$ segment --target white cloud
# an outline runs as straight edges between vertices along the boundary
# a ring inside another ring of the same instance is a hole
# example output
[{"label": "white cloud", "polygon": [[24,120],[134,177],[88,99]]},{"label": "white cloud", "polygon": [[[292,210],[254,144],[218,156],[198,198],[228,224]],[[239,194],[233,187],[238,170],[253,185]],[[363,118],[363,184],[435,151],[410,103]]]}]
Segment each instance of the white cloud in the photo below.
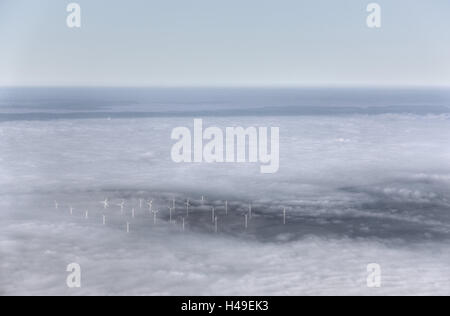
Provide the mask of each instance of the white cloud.
[{"label": "white cloud", "polygon": [[[445,116],[380,115],[376,116],[253,118],[209,118],[206,123],[217,126],[280,125],[282,147],[280,173],[269,177],[260,174],[257,165],[175,165],[170,160],[171,127],[189,124],[189,118],[11,122],[1,122],[0,160],[1,164],[0,191],[2,202],[0,238],[0,294],[181,294],[219,295],[238,294],[445,294],[449,291],[450,265],[447,242],[449,234],[448,191],[450,169],[448,159],[449,118]],[[218,205],[225,199],[229,200],[235,212],[221,229],[221,234],[214,236],[207,219],[207,208],[196,206],[196,224],[189,223],[187,233],[181,234],[180,228],[165,224],[153,227],[151,218],[140,210],[128,236],[124,232],[124,220],[116,208],[108,218],[108,226],[102,227],[100,218],[103,212],[99,202],[108,196],[114,201],[124,198],[136,205],[138,197],[154,197],[156,206],[164,210],[173,194],[179,202],[189,197],[196,201],[204,194],[210,203]],[[365,288],[366,264],[377,261],[383,268],[383,287],[376,291]],[[70,290],[65,287],[66,265],[73,262],[81,263],[83,271],[82,289]],[[239,217],[249,200],[254,202],[255,219],[248,234],[243,234]],[[280,225],[280,206],[288,206],[290,227]],[[90,220],[83,220],[80,213],[90,208]],[[69,203],[76,209],[74,218],[67,215]],[[56,198],[60,203],[60,209],[55,211],[53,203]]]}]

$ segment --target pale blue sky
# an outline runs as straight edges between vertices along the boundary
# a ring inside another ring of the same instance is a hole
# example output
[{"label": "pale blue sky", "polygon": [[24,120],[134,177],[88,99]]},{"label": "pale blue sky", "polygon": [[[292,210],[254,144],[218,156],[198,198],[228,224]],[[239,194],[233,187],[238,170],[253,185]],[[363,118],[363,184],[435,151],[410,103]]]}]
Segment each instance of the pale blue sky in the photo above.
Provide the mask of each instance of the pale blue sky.
[{"label": "pale blue sky", "polygon": [[82,29],[69,29],[66,25],[66,5],[72,1],[57,0],[0,0],[0,85],[101,85],[124,86],[179,85],[340,85],[350,84],[373,85],[450,85],[450,0],[387,0],[377,1],[382,7],[382,28],[375,30],[366,27],[366,5],[373,1],[351,0],[147,0],[79,0],[82,10]]}]

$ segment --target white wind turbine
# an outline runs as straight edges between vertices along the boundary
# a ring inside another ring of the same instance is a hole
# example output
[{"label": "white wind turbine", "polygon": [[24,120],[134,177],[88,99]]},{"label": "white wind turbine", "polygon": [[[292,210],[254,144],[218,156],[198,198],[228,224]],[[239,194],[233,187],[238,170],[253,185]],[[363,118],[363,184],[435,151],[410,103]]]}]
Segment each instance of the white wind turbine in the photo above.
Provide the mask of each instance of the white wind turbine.
[{"label": "white wind turbine", "polygon": [[185,219],[183,216],[182,221],[182,230],[184,233],[185,229]]},{"label": "white wind turbine", "polygon": [[135,208],[132,208],[131,214],[132,212],[132,217],[134,220],[135,216]]},{"label": "white wind turbine", "polygon": [[89,217],[89,210],[86,210],[85,215],[85,216],[86,221]]},{"label": "white wind turbine", "polygon": [[106,215],[104,215],[102,216],[103,220],[103,225],[106,225]]},{"label": "white wind turbine", "polygon": [[189,217],[189,210],[190,202],[188,198],[186,204],[185,202],[186,208],[186,217]]},{"label": "white wind turbine", "polygon": [[149,200],[149,201],[145,203],[148,205],[149,209],[149,212],[151,215],[152,211],[153,200]]},{"label": "white wind turbine", "polygon": [[155,210],[151,212],[153,213],[154,225],[158,224],[157,223],[157,214],[159,211],[160,210]]},{"label": "white wind turbine", "polygon": [[286,208],[284,208],[283,211],[283,224],[286,225]]},{"label": "white wind turbine", "polygon": [[249,220],[253,219],[252,218],[252,206],[250,202],[249,207]]},{"label": "white wind turbine", "polygon": [[126,224],[126,232],[129,233],[130,231],[130,224],[128,221]]},{"label": "white wind turbine", "polygon": [[139,199],[139,205],[141,210],[143,206],[143,202],[144,200],[143,199]]},{"label": "white wind turbine", "polygon": [[249,228],[248,227],[248,216],[249,215],[245,214],[245,229]]},{"label": "white wind turbine", "polygon": [[170,207],[168,207],[169,211],[169,223],[172,223],[172,208]]},{"label": "white wind turbine", "polygon": [[212,211],[212,221],[214,224],[215,218],[215,209],[213,206]]},{"label": "white wind turbine", "polygon": [[56,200],[54,201],[55,209],[58,209],[59,205],[57,201]]},{"label": "white wind turbine", "polygon": [[215,233],[218,233],[218,218],[216,215],[214,222],[215,229]]},{"label": "white wind turbine", "polygon": [[103,204],[104,209],[110,208],[109,207],[109,201],[106,197],[105,200],[99,203]]},{"label": "white wind turbine", "polygon": [[225,201],[225,213],[228,217],[228,201]]},{"label": "white wind turbine", "polygon": [[125,213],[124,212],[125,200],[122,199],[121,203],[117,204],[117,207],[118,205],[121,209],[121,214]]},{"label": "white wind turbine", "polygon": [[71,217],[73,214],[74,208],[71,206],[70,206],[69,210]]}]

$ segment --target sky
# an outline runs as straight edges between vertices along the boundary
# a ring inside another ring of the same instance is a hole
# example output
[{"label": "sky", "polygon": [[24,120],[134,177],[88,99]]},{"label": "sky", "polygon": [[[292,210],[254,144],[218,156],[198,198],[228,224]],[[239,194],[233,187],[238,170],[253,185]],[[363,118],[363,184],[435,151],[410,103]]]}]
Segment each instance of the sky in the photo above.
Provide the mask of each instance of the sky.
[{"label": "sky", "polygon": [[163,0],[97,1],[77,0],[82,9],[82,28],[72,30],[66,26],[66,6],[72,1],[36,0],[0,0],[0,86],[248,86],[310,85],[409,85],[442,86],[450,85],[450,15],[450,2],[446,0],[425,1],[421,0],[379,0],[382,10],[382,28],[370,29],[366,24],[368,0],[309,0]]}]

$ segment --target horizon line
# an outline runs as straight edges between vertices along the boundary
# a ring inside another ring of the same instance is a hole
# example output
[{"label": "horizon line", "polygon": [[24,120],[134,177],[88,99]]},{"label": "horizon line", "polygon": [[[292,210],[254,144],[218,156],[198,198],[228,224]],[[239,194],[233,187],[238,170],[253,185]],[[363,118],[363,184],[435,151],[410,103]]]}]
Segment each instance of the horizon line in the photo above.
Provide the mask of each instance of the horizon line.
[{"label": "horizon line", "polygon": [[243,84],[239,85],[235,84],[207,85],[209,84],[187,85],[164,85],[160,84],[148,85],[79,85],[76,84],[72,85],[56,85],[12,85],[8,84],[4,85],[0,84],[0,88],[51,88],[70,88],[97,89],[101,88],[108,89],[171,89],[260,89],[264,88],[269,89],[322,89],[327,88],[331,89],[354,88],[392,89],[450,89],[450,84],[437,84],[433,85],[419,84],[361,84],[346,83],[342,84]]}]

